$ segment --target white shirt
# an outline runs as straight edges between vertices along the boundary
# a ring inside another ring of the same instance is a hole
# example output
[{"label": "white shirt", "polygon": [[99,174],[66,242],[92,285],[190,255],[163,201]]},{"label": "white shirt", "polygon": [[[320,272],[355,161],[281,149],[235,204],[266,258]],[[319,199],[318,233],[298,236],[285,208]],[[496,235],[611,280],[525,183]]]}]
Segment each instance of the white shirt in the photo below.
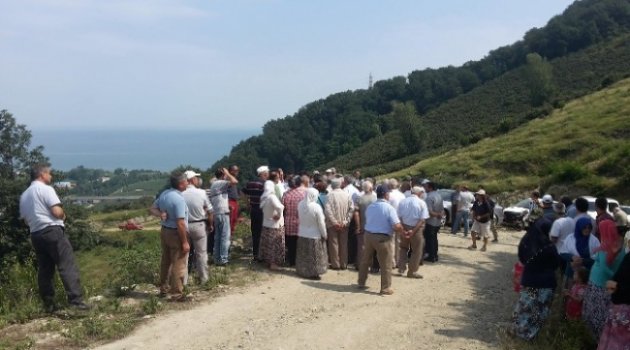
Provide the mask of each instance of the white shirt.
[{"label": "white shirt", "polygon": [[[576,241],[574,235],[570,235],[565,238],[564,244],[562,248],[559,252],[561,254],[566,253],[570,254],[574,256],[579,256],[576,246]],[[589,250],[591,257],[594,255],[594,249],[600,246],[600,242],[592,233],[589,237]]]},{"label": "white shirt", "polygon": [[407,198],[406,198],[400,202],[397,212],[403,224],[409,226],[416,226],[420,220],[425,220],[429,218],[429,214],[428,209],[426,203],[417,196],[413,195]]},{"label": "white shirt", "polygon": [[463,191],[461,192],[460,193],[460,200],[459,207],[456,209],[463,211],[467,211],[471,208],[474,201],[474,195],[469,191]]},{"label": "white shirt", "polygon": [[40,181],[36,180],[21,194],[19,204],[20,218],[24,219],[28,226],[31,233],[41,230],[49,226],[64,226],[63,220],[55,217],[52,214],[51,208],[56,205],[60,205],[61,202],[55,191],[51,186],[47,185]]},{"label": "white shirt", "polygon": [[195,221],[207,220],[207,212],[212,211],[212,206],[207,196],[205,191],[197,188],[193,185],[188,185],[186,190],[182,192],[182,194],[186,202],[188,208],[189,214],[188,219],[190,222]]},{"label": "white shirt", "polygon": [[405,199],[405,198],[404,194],[397,189],[394,189],[390,192],[389,197],[389,203],[397,210],[399,205],[401,201]]},{"label": "white shirt", "polygon": [[562,249],[565,241],[565,239],[575,231],[575,222],[572,218],[568,217],[561,217],[554,221],[551,228],[550,233],[550,237],[554,237],[557,238],[557,242],[555,244],[559,253]]}]

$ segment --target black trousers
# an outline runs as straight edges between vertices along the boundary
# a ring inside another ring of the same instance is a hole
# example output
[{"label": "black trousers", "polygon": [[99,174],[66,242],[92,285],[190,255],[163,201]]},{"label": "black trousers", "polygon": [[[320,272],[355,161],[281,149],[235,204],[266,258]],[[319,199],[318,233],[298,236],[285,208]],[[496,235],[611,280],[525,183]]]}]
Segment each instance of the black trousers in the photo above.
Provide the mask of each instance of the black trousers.
[{"label": "black trousers", "polygon": [[295,266],[296,262],[297,245],[298,237],[298,236],[285,236],[286,259],[287,263],[288,261],[289,266]]},{"label": "black trousers", "polygon": [[57,268],[70,304],[82,303],[82,290],[79,277],[79,272],[75,262],[73,250],[71,245],[64,232],[64,228],[60,226],[50,226],[42,230],[36,232],[31,235],[31,239],[36,255],[38,267],[38,283],[40,295],[45,305],[51,305],[54,301],[54,280],[55,268]]},{"label": "black trousers", "polygon": [[258,260],[259,254],[260,240],[262,228],[263,220],[263,215],[262,211],[258,210],[256,211],[251,211],[250,215],[251,221],[252,248],[253,252],[253,257]]},{"label": "black trousers", "polygon": [[437,260],[438,256],[438,242],[437,235],[439,231],[440,227],[436,226],[429,225],[427,224],[424,229],[423,234],[425,241],[425,251],[428,255],[428,258],[424,260],[432,261]]}]

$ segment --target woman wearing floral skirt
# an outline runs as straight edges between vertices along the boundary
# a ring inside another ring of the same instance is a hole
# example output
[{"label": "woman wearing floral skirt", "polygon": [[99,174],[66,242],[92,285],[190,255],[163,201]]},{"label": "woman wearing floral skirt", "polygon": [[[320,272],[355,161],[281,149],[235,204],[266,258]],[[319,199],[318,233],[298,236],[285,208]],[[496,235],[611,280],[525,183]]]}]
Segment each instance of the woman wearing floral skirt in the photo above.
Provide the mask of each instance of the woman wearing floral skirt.
[{"label": "woman wearing floral skirt", "polygon": [[316,203],[319,195],[319,191],[313,188],[308,188],[305,199],[300,202],[298,206],[299,227],[298,232],[296,267],[297,274],[306,278],[319,280],[321,275],[327,271],[328,261],[326,240],[327,236],[324,213],[321,206]]},{"label": "woman wearing floral skirt", "polygon": [[538,334],[549,314],[556,285],[555,271],[558,266],[558,255],[555,245],[549,240],[549,233],[552,222],[544,218],[540,218],[530,226],[519,244],[518,251],[519,260],[524,266],[521,284],[523,288],[520,293],[520,297],[515,307],[512,320],[513,324],[508,332],[513,335],[526,340],[531,340]]},{"label": "woman wearing floral skirt", "polygon": [[264,190],[260,200],[260,206],[263,212],[263,221],[260,246],[260,258],[269,265],[270,270],[279,270],[284,261],[285,255],[285,243],[284,224],[283,211],[284,207],[275,193],[275,183],[269,180],[264,183]]},{"label": "woman wearing floral skirt", "polygon": [[630,350],[630,254],[627,253],[620,267],[612,280],[607,281],[607,290],[612,293],[611,298],[612,303],[605,323],[599,343],[598,350]]}]

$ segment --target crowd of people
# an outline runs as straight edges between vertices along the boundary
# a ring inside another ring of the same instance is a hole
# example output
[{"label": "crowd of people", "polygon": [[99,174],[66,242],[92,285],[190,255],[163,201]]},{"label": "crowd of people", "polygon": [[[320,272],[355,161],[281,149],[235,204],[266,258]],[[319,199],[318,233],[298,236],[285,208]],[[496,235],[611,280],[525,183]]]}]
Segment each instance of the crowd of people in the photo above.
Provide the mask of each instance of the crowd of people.
[{"label": "crowd of people", "polygon": [[[161,233],[160,295],[174,301],[187,301],[183,288],[189,281],[189,260],[200,283],[208,281],[208,258],[211,253],[213,265],[224,266],[229,263],[231,237],[239,217],[241,195],[246,197],[251,223],[252,261],[262,263],[272,270],[292,267],[303,278],[319,280],[328,269],[345,270],[351,267],[358,271],[357,288],[366,289],[369,272],[381,274],[380,295],[393,295],[392,271],[409,278],[420,279],[419,267],[426,262],[437,263],[439,259],[438,233],[445,213],[443,201],[433,182],[427,179],[384,180],[378,184],[356,172],[351,176],[338,175],[334,168],[312,174],[284,175],[281,169],[271,170],[267,165],[257,168],[258,177],[239,189],[239,167],[234,165],[216,171],[207,190],[201,189],[201,174],[190,170],[170,175],[170,188],[159,194],[149,211],[160,219]],[[624,239],[628,226],[627,216],[616,207],[610,215],[607,199],[596,199],[597,218],[588,216],[589,204],[585,198],[554,200],[551,195],[532,192],[528,227],[518,247],[518,257],[523,271],[517,282],[521,289],[509,333],[526,340],[535,338],[549,314],[558,285],[562,287],[567,319],[582,319],[603,350],[628,349],[630,342],[630,246]],[[90,309],[83,301],[78,272],[70,243],[64,233],[65,212],[51,184],[50,166],[38,164],[31,171],[32,184],[20,197],[20,214],[29,227],[38,263],[38,282],[41,297],[48,311],[55,310],[52,282],[55,268],[59,271],[70,305],[79,309]],[[494,202],[482,187],[473,194],[462,184],[451,197],[453,218],[451,233],[456,234],[463,225],[465,237],[471,232],[471,250],[477,249],[477,240],[484,241],[480,251],[486,251],[491,233],[498,242],[492,218]],[[474,224],[469,228],[469,216]]]},{"label": "crowd of people", "polygon": [[[335,168],[328,169],[323,173],[284,174],[283,169],[272,170],[267,166],[261,166],[256,170],[258,177],[238,190],[239,167],[234,166],[217,170],[206,192],[200,189],[200,174],[190,170],[171,177],[171,189],[161,193],[150,210],[152,214],[161,218],[163,250],[161,278],[163,295],[171,294],[171,299],[184,301],[183,287],[187,282],[186,260],[195,262],[189,266],[196,269],[199,282],[204,283],[207,279],[208,252],[212,253],[214,265],[221,266],[229,263],[230,238],[239,215],[239,200],[245,195],[251,223],[252,261],[265,264],[270,270],[278,270],[288,267],[294,268],[299,276],[310,279],[319,279],[328,269],[343,270],[350,268],[358,271],[357,288],[364,288],[369,272],[381,274],[381,295],[393,294],[391,279],[392,271],[408,278],[420,279],[419,267],[426,262],[436,263],[439,259],[438,233],[442,225],[445,212],[443,200],[434,183],[427,179],[384,180],[377,184],[370,178],[362,178],[358,171],[346,176],[337,173]],[[482,188],[472,194],[465,185],[458,187],[451,198],[454,217],[452,234],[456,234],[462,226],[466,237],[471,230],[472,245],[468,249],[477,249],[476,240],[483,240],[481,251],[486,251],[490,232],[494,233],[493,243],[497,241],[496,230],[492,224],[494,202]],[[181,244],[177,247],[171,241],[178,238]],[[188,231],[188,245],[183,243]],[[472,228],[468,220],[472,214]]]},{"label": "crowd of people", "polygon": [[628,227],[626,215],[619,214],[615,209],[615,218],[608,213],[608,202],[606,198],[599,198],[595,201],[597,217],[588,216],[589,204],[585,198],[578,198],[574,201],[564,198],[556,203],[551,195],[540,196],[536,191],[532,194],[533,204],[530,215],[530,224],[518,247],[518,256],[523,268],[520,284],[522,288],[514,312],[510,334],[528,340],[535,338],[549,315],[552,302],[559,284],[565,303],[565,313],[568,320],[582,320],[593,337],[598,342],[600,350],[621,350],[630,348],[630,256],[628,243],[624,241]]}]

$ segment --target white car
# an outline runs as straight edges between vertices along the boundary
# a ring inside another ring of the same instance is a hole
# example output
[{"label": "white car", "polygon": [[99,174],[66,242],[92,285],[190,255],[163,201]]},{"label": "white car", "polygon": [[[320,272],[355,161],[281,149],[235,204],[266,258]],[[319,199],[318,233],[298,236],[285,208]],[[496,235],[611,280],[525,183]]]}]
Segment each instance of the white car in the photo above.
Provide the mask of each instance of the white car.
[{"label": "white car", "polygon": [[[588,196],[583,196],[581,197],[587,200],[589,204],[588,209],[588,215],[592,217],[594,219],[596,219],[597,214],[595,200],[596,202],[596,197]],[[615,204],[619,207],[619,202],[616,200],[611,198],[607,198],[608,204],[607,212],[611,215],[612,215],[611,204]]]},{"label": "white car", "polygon": [[522,229],[526,228],[529,225],[527,220],[530,214],[531,200],[530,198],[526,198],[511,206],[504,209],[503,212],[503,226],[510,226]]},{"label": "white car", "polygon": [[[451,226],[454,218],[452,212],[452,208],[451,197],[455,190],[451,189],[438,189],[437,191],[441,196],[443,201],[444,211],[444,215],[442,218],[442,226],[446,225]],[[501,224],[503,221],[503,208],[497,203],[495,203],[493,219],[496,224]],[[472,218],[469,218],[469,225],[472,226]]]}]

